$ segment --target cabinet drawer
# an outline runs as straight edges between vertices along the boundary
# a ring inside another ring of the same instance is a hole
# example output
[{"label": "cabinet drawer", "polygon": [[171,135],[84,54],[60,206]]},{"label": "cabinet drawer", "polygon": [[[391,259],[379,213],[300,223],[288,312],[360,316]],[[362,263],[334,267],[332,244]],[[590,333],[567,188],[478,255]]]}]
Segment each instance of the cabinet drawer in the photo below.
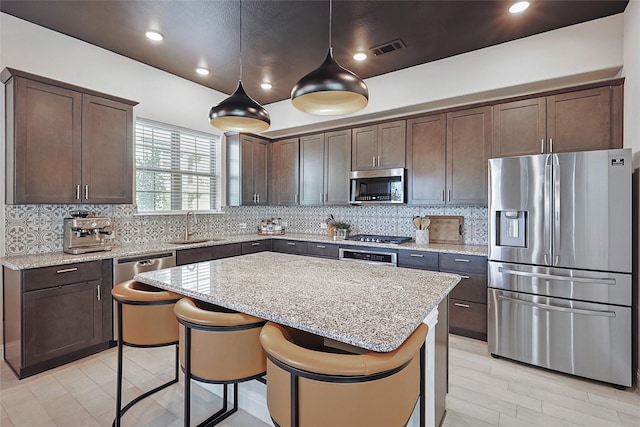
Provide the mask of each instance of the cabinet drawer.
[{"label": "cabinet drawer", "polygon": [[450,293],[450,297],[455,299],[479,303],[486,304],[487,302],[487,275],[482,275],[470,274],[468,275],[461,275],[462,279]]},{"label": "cabinet drawer", "polygon": [[311,242],[307,242],[307,250],[306,254],[312,256],[325,257],[327,258],[338,259],[339,255],[339,245],[331,244],[319,243]]},{"label": "cabinet drawer", "polygon": [[218,245],[211,247],[211,259],[218,259],[230,257],[237,256],[241,255],[241,244],[239,243],[232,244]]},{"label": "cabinet drawer", "polygon": [[271,251],[271,239],[266,239],[264,240],[253,241],[247,242],[243,242],[241,246],[241,252],[243,255],[253,253],[265,251]]},{"label": "cabinet drawer", "polygon": [[286,240],[274,239],[272,242],[272,250],[275,252],[287,253],[292,254],[305,254],[306,250],[307,242],[298,241],[290,240]]},{"label": "cabinet drawer", "polygon": [[487,273],[487,258],[483,256],[464,255],[454,254],[439,254],[439,270],[444,271],[485,274]]},{"label": "cabinet drawer", "polygon": [[24,270],[23,291],[30,291],[68,284],[102,279],[102,263],[111,261],[103,261],[100,260],[87,262]]},{"label": "cabinet drawer", "polygon": [[201,262],[208,261],[212,259],[212,254],[211,247],[203,247],[199,248],[195,248],[179,250],[176,253],[176,265],[178,266],[195,263]]},{"label": "cabinet drawer", "polygon": [[438,255],[437,253],[422,251],[398,250],[398,258],[397,262],[399,267],[406,267],[438,271]]},{"label": "cabinet drawer", "polygon": [[487,333],[487,305],[449,298],[449,329],[451,333],[461,335],[486,341]]}]

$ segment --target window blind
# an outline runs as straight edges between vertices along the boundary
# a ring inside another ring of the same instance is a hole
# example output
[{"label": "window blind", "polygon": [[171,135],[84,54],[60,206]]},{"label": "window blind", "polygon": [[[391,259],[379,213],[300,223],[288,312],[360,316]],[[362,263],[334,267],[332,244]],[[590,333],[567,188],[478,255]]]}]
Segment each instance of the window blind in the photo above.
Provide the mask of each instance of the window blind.
[{"label": "window blind", "polygon": [[219,192],[220,182],[218,160],[220,149],[220,140],[217,136],[137,118],[136,125],[136,199],[139,212],[197,210],[209,210],[216,211],[220,210]]}]

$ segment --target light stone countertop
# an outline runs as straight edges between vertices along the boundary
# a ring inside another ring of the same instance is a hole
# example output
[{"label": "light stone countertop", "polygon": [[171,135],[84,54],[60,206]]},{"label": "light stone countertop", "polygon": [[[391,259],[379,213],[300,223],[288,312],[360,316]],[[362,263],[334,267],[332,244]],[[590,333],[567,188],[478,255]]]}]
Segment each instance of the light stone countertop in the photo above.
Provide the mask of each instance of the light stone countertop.
[{"label": "light stone countertop", "polygon": [[396,349],[449,293],[460,280],[460,275],[366,264],[268,252],[252,254],[137,274],[135,280],[201,300],[373,351],[386,352]]},{"label": "light stone countertop", "polygon": [[287,239],[336,244],[413,250],[483,256],[487,256],[487,247],[480,245],[464,245],[442,244],[416,245],[414,241],[398,245],[371,243],[347,240],[334,240],[325,235],[299,234],[292,234],[265,236],[254,234],[224,236],[206,242],[185,244],[155,243],[120,246],[116,246],[110,251],[96,252],[74,255],[61,252],[55,252],[40,254],[13,256],[0,258],[1,265],[14,270],[19,270],[69,264],[80,262],[151,254],[182,249],[237,243],[262,239]]}]

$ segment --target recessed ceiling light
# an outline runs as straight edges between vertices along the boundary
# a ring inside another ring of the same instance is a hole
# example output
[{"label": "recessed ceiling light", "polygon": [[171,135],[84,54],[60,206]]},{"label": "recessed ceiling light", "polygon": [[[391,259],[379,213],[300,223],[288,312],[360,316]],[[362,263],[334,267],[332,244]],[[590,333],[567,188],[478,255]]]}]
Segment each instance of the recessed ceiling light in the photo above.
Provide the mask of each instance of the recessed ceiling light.
[{"label": "recessed ceiling light", "polygon": [[272,88],[272,84],[268,82],[265,82],[261,83],[261,88],[265,90],[270,90]]},{"label": "recessed ceiling light", "polygon": [[163,40],[164,36],[159,32],[154,30],[148,30],[145,34],[147,38],[153,41],[159,41]]},{"label": "recessed ceiling light", "polygon": [[521,13],[522,12],[527,9],[530,5],[531,4],[527,1],[520,1],[515,3],[509,8],[509,12],[513,14]]},{"label": "recessed ceiling light", "polygon": [[362,52],[358,52],[353,55],[353,59],[358,61],[362,61],[366,59],[367,57],[366,53]]},{"label": "recessed ceiling light", "polygon": [[204,76],[209,75],[210,73],[210,72],[207,68],[201,67],[197,67],[196,70],[197,74]]}]

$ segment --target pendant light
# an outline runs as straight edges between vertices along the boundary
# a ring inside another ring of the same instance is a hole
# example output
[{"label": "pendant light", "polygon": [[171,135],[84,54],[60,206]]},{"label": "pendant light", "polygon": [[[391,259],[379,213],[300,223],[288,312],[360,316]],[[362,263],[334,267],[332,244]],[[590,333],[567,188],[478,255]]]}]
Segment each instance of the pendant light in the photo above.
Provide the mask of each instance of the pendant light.
[{"label": "pendant light", "polygon": [[317,115],[337,115],[351,113],[362,109],[368,105],[368,88],[362,79],[336,62],[333,56],[331,36],[332,12],[332,1],[330,1],[329,50],[323,65],[303,77],[296,83],[291,92],[291,97],[294,107],[306,113]]},{"label": "pendant light", "polygon": [[211,125],[225,131],[250,132],[258,133],[267,130],[270,125],[270,117],[267,110],[245,93],[242,83],[242,1],[240,1],[240,56],[239,60],[240,68],[240,76],[237,88],[233,94],[210,109],[209,116]]}]

